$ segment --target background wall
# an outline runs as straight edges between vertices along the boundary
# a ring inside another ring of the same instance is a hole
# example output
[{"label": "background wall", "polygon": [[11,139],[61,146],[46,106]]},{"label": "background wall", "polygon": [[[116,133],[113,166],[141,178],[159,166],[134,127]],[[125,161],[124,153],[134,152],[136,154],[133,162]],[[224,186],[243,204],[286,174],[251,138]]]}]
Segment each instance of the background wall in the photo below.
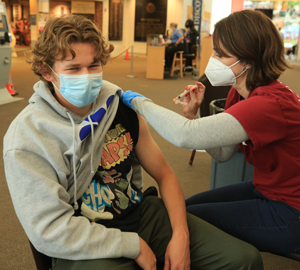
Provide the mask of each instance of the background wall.
[{"label": "background wall", "polygon": [[[113,41],[115,48],[114,52],[112,53],[112,57],[116,56],[122,53],[129,47],[133,45],[134,47],[134,54],[146,55],[146,42],[134,42],[134,35],[135,13],[135,0],[124,0],[124,11],[123,34],[123,41]],[[187,16],[188,6],[192,6],[194,0],[168,0],[167,17],[167,28],[172,21],[178,23],[178,28],[184,28],[185,23]],[[103,33],[108,39],[108,0],[103,0]],[[205,11],[212,12],[212,5],[213,1],[226,1],[224,0],[204,0],[203,3],[202,14]],[[229,10],[231,7],[231,0],[225,0],[230,2]]]},{"label": "background wall", "polygon": [[[112,58],[121,54],[125,54],[126,49],[130,50],[133,45],[134,55],[146,55],[147,48],[146,47],[146,42],[134,42],[135,16],[135,4],[136,0],[123,0],[123,39],[119,41],[111,41],[115,47]],[[193,0],[167,0],[168,5],[167,10],[167,29],[171,22],[176,22],[179,28],[184,28],[185,23],[189,11],[190,14],[193,3]],[[207,17],[208,13],[209,20],[213,19],[217,20],[220,18],[214,14],[217,12],[223,12],[226,10],[225,14],[221,15],[222,17],[227,16],[231,8],[231,1],[235,1],[244,2],[240,0],[202,0],[202,18]],[[109,0],[86,0],[89,1],[101,2],[102,6],[103,19],[102,22],[102,32],[108,41],[109,21]],[[26,2],[26,6],[30,7],[30,14],[36,14],[38,20],[38,15],[37,6],[38,0],[5,0],[7,3],[12,3],[8,1],[17,1],[21,3]],[[83,1],[81,0],[49,0],[51,8],[54,5],[66,3],[70,6],[70,1]],[[31,37],[33,44],[34,44],[38,36],[38,28],[31,24]],[[207,35],[210,31],[204,31],[201,36]],[[218,8],[221,4],[222,9]],[[213,5],[217,7],[214,10]],[[9,11],[8,15],[10,15]]]},{"label": "background wall", "polygon": [[[135,0],[124,0],[124,10],[123,33],[123,41],[113,41],[115,48],[114,52],[112,53],[112,57],[116,56],[123,52],[129,47],[133,45],[135,54],[139,54],[146,55],[146,42],[135,42],[134,39],[135,17]],[[192,0],[168,0],[167,17],[167,28],[171,22],[177,22],[179,28],[183,28],[186,20],[187,8],[187,3],[192,3]],[[103,1],[104,11],[107,6],[107,11],[102,13],[107,15],[103,17],[103,33],[108,39],[108,0],[104,0],[106,1]]]}]

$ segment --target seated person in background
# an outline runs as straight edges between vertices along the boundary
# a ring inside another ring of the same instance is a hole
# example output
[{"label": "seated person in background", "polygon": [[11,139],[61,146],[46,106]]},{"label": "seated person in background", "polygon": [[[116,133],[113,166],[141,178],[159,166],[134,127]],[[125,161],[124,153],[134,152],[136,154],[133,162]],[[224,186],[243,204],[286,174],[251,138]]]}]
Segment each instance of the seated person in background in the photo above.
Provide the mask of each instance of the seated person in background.
[{"label": "seated person in background", "polygon": [[173,61],[174,55],[177,51],[184,51],[184,37],[181,30],[177,28],[177,24],[175,23],[170,23],[170,27],[172,31],[172,34],[169,41],[162,42],[161,45],[168,45],[170,46],[166,46],[165,55],[165,70],[168,71],[171,69]]},{"label": "seated person in background", "polygon": [[[41,36],[33,49],[32,70],[42,79],[34,85],[35,92],[30,99],[30,103],[11,124],[4,139],[4,160],[6,177],[13,203],[18,217],[29,239],[38,251],[52,257],[53,270],[110,269],[164,269],[205,269],[263,269],[260,255],[254,247],[228,235],[198,218],[186,213],[183,193],[178,180],[151,136],[146,121],[124,105],[120,97],[122,91],[119,87],[102,79],[102,68],[106,63],[113,48],[105,42],[101,33],[91,21],[81,16],[72,15],[67,17],[49,19]],[[155,189],[142,193],[142,180],[140,163],[158,184],[162,199],[157,196]]]},{"label": "seated person in background", "polygon": [[[195,45],[197,45],[197,38],[199,35],[198,31],[196,30],[194,26],[194,22],[192,20],[188,19],[185,24],[185,27],[189,30],[187,30],[185,38],[187,54],[188,52],[189,54],[193,53],[192,47]],[[188,58],[187,57],[185,66],[192,66],[192,58]]]}]

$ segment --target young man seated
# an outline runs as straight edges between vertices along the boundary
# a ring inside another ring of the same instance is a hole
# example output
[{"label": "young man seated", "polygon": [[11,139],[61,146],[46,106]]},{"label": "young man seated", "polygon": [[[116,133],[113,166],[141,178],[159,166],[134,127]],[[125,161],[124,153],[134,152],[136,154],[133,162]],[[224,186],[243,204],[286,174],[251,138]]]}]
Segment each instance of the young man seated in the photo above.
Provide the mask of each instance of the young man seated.
[{"label": "young man seated", "polygon": [[[33,48],[32,69],[42,79],[34,85],[35,94],[29,99],[29,104],[13,121],[4,139],[4,158],[6,178],[17,215],[29,239],[38,251],[52,257],[53,269],[164,269],[220,269],[263,269],[260,255],[255,248],[226,234],[205,222],[191,215],[186,215],[184,197],[180,185],[173,171],[164,158],[159,148],[151,137],[145,120],[123,104],[120,98],[122,92],[119,87],[102,79],[102,68],[106,63],[113,48],[105,42],[101,33],[91,21],[83,17],[75,16],[49,19],[41,36]],[[143,186],[140,163],[159,185],[161,199],[151,189],[142,193]]]}]

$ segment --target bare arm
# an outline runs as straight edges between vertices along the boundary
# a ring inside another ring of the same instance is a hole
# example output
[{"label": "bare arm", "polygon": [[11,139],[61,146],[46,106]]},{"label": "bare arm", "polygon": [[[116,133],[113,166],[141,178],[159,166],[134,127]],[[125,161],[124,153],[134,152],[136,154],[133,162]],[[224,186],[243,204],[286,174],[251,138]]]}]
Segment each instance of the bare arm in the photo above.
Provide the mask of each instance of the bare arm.
[{"label": "bare arm", "polygon": [[[186,210],[183,192],[176,176],[174,172],[168,164],[159,148],[151,136],[146,122],[143,117],[139,116],[140,130],[139,139],[136,148],[137,157],[143,167],[156,181],[159,187],[161,196],[168,212],[173,232],[172,237],[167,249],[166,256],[166,263],[172,262],[172,266],[185,267],[189,266],[190,262],[189,241],[189,234],[186,217]],[[185,268],[177,268],[180,269],[187,269]]]}]

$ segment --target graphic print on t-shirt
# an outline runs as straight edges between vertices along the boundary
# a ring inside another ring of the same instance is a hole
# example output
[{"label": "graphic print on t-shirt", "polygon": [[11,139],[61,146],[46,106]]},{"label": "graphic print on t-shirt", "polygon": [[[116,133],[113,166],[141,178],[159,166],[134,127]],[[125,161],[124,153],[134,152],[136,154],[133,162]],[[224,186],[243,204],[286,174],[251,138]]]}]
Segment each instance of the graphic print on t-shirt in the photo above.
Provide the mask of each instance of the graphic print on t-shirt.
[{"label": "graphic print on t-shirt", "polygon": [[123,218],[131,212],[141,201],[142,195],[140,190],[138,189],[130,182],[132,177],[132,164],[135,156],[132,138],[130,132],[125,129],[120,123],[112,125],[114,126],[106,133],[103,149],[101,163],[93,179],[88,188],[81,198],[82,202],[81,207],[81,214],[87,217],[89,220],[101,223],[101,220],[106,220],[119,219]]}]

